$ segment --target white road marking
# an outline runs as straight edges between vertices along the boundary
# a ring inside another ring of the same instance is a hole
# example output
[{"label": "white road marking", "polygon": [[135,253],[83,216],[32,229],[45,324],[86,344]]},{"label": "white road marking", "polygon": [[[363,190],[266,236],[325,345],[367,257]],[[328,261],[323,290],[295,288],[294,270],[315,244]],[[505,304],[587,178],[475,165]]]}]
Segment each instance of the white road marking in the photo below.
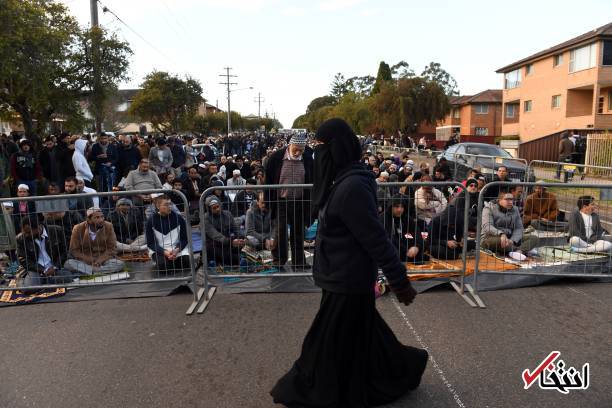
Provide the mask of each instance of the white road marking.
[{"label": "white road marking", "polygon": [[432,352],[423,340],[409,320],[407,316],[395,298],[392,298],[391,300],[407,326],[412,332],[421,348],[425,349],[429,354],[429,360],[434,371],[438,376],[453,398],[459,408],[463,408],[467,407],[464,402],[462,402],[460,395],[453,384],[447,379],[445,373],[435,359]]}]

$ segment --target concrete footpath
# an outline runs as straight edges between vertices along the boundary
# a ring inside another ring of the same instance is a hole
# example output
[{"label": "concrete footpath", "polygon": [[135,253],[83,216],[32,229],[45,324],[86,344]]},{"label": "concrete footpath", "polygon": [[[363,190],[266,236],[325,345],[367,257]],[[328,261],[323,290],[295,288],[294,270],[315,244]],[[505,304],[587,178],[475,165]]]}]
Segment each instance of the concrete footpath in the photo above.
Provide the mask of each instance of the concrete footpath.
[{"label": "concrete footpath", "polygon": [[[45,304],[0,309],[1,320],[0,341],[3,346],[0,382],[0,408],[36,407],[273,407],[268,393],[275,382],[290,366],[299,353],[301,342],[318,307],[320,294],[218,294],[204,315],[188,317],[184,315],[190,296]],[[602,408],[612,406],[612,285],[565,282],[541,287],[483,293],[488,309],[472,309],[451,290],[441,289],[422,294],[411,307],[402,307],[390,296],[378,300],[379,310],[403,343],[429,348],[431,358],[420,388],[391,407],[575,407]],[[590,363],[590,387],[586,390],[574,390],[565,395],[554,389],[540,389],[537,384],[524,391],[521,374],[524,369],[534,370],[552,350],[559,350],[567,368]]]}]

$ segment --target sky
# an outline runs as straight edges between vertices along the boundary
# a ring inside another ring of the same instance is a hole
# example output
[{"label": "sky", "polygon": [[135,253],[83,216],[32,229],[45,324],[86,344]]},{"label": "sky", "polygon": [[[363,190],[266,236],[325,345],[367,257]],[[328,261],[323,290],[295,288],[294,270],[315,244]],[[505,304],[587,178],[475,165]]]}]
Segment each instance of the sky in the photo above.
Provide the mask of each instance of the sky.
[{"label": "sky", "polygon": [[[258,113],[257,95],[262,94],[261,114],[275,115],[285,127],[290,127],[312,99],[328,94],[334,75],[340,71],[346,78],[358,75],[375,75],[381,60],[392,65],[404,59],[417,74],[431,61],[439,62],[457,81],[462,95],[470,95],[486,89],[502,88],[502,77],[495,70],[529,55],[611,22],[612,4],[609,0],[555,1],[514,0],[510,2],[470,0],[455,1],[367,0],[101,0],[99,4],[99,23],[129,43],[135,54],[131,57],[130,78],[121,88],[138,87],[146,74],[156,70],[194,77],[201,82],[206,100],[226,111],[227,100],[223,77],[224,67],[231,66],[235,91],[231,93],[231,109],[245,115]],[[89,0],[62,0],[83,27],[90,24]],[[129,28],[110,14],[102,12],[102,5],[113,11]]]}]

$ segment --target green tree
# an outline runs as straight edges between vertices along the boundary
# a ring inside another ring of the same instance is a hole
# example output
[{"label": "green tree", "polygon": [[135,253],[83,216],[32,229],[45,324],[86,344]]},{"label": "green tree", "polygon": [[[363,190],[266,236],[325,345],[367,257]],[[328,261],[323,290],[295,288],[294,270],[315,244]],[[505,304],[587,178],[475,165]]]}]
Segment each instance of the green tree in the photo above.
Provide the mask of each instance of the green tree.
[{"label": "green tree", "polygon": [[149,121],[157,131],[172,131],[177,132],[184,129],[190,129],[193,125],[193,120],[200,105],[204,100],[201,95],[203,91],[198,80],[188,77],[184,80],[177,76],[166,72],[154,71],[146,76],[141,89],[136,96],[129,109],[129,113],[143,121]]},{"label": "green tree", "polygon": [[405,129],[409,132],[414,132],[420,123],[434,124],[443,119],[450,110],[450,103],[443,87],[438,83],[422,77],[399,79],[397,86],[397,96],[399,104],[400,119],[400,123],[398,128]]},{"label": "green tree", "polygon": [[300,129],[303,128],[309,129],[308,116],[308,114],[302,114],[295,119],[293,123],[292,128]]},{"label": "green tree", "polygon": [[331,90],[330,94],[336,102],[338,100],[348,92],[346,81],[342,73],[337,73],[334,77],[331,86]]},{"label": "green tree", "polygon": [[358,134],[362,134],[368,131],[371,127],[372,117],[368,104],[367,98],[360,94],[349,92],[333,108],[330,113],[329,117],[336,117],[344,119],[353,129]]},{"label": "green tree", "polygon": [[379,91],[370,98],[369,104],[373,117],[373,125],[377,131],[393,132],[401,128],[401,122],[399,96],[397,84],[392,81],[383,82]]},{"label": "green tree", "polygon": [[6,104],[21,117],[27,138],[34,137],[33,120],[49,118],[52,113],[68,107],[74,108],[76,99],[71,91],[70,78],[68,74],[70,57],[74,52],[73,41],[79,33],[79,28],[75,19],[68,14],[65,6],[54,1],[38,0],[2,0],[0,7],[0,78],[0,104]]},{"label": "green tree", "polygon": [[115,33],[109,34],[105,29],[98,27],[80,32],[77,39],[78,52],[74,53],[70,62],[73,87],[81,92],[88,102],[88,109],[94,119],[94,127],[96,132],[101,132],[105,117],[115,109],[113,105],[109,111],[109,103],[116,92],[118,83],[129,79],[128,74],[129,58],[133,53],[127,42],[120,41]]},{"label": "green tree", "polygon": [[327,96],[318,97],[312,100],[307,107],[306,112],[306,113],[310,113],[315,111],[320,108],[326,106],[330,106],[334,105],[336,102],[336,98],[330,95],[325,95]]},{"label": "green tree", "polygon": [[379,66],[375,83],[372,90],[372,94],[376,94],[376,93],[380,92],[383,83],[393,80],[391,69],[388,64],[381,60]]},{"label": "green tree", "polygon": [[392,76],[396,79],[406,78],[410,78],[416,76],[413,70],[410,68],[408,63],[404,61],[401,61],[391,67]]},{"label": "green tree", "polygon": [[427,80],[435,82],[439,84],[444,89],[444,93],[449,96],[459,95],[459,91],[457,83],[455,79],[445,70],[441,66],[441,64],[434,62],[430,62],[429,66],[426,66],[424,70],[420,75]]},{"label": "green tree", "polygon": [[348,91],[354,93],[362,95],[370,95],[375,82],[375,78],[369,74],[365,76],[358,76],[352,77],[346,80],[346,84]]}]

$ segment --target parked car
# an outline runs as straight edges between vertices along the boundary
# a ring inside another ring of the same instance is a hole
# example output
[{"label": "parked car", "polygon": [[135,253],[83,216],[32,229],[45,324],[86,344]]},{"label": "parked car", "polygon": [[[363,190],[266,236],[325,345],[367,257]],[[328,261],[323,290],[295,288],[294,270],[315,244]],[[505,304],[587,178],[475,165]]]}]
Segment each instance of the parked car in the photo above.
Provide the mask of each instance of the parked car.
[{"label": "parked car", "polygon": [[514,158],[506,151],[498,146],[489,144],[471,143],[461,143],[451,146],[438,156],[438,162],[443,156],[447,161],[449,166],[454,175],[454,180],[462,180],[466,178],[470,169],[480,165],[481,172],[488,181],[492,181],[496,171],[501,166],[505,166],[508,171],[508,177],[513,181],[525,181],[528,168],[524,160]]}]

